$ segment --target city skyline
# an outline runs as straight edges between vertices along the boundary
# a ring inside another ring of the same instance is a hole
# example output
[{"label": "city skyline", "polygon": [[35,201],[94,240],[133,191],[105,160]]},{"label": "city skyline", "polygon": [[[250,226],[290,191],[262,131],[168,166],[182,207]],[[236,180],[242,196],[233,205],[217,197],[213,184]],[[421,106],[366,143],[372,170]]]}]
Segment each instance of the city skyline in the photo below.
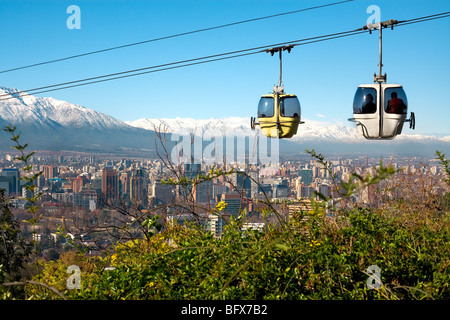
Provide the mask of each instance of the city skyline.
[{"label": "city skyline", "polygon": [[[108,185],[113,188],[111,195],[122,193],[142,193],[135,191],[142,187],[136,187],[137,181],[141,178],[147,183],[154,183],[171,175],[168,167],[164,168],[164,164],[161,160],[139,159],[130,160],[123,158],[119,160],[99,160],[93,162],[92,157],[78,156],[54,156],[32,156],[30,162],[33,167],[33,172],[43,171],[42,178],[45,183],[37,182],[40,188],[48,182],[59,182],[61,186],[67,182],[74,183],[68,189],[74,188],[79,191],[89,182],[98,179],[102,180],[101,184],[96,187],[104,195],[108,190]],[[214,164],[194,164],[194,169],[184,166],[183,174],[190,179],[195,179],[199,173],[204,174],[210,169],[219,168],[228,169],[233,168],[237,171],[229,177],[231,184],[253,190],[252,184],[246,184],[238,172],[249,174],[254,179],[267,180],[285,178],[294,176],[302,178],[302,183],[308,185],[312,184],[314,179],[319,177],[327,180],[331,179],[329,173],[314,159],[305,155],[300,159],[281,160],[279,166],[273,167],[269,164],[229,163],[220,165]],[[442,172],[437,158],[413,157],[390,157],[383,159],[366,156],[343,157],[331,155],[328,160],[334,173],[341,172],[339,177],[353,169],[364,170],[371,170],[381,162],[391,164],[396,168],[403,168],[409,173],[429,166],[434,175]],[[12,176],[17,177],[21,167],[20,163],[11,154],[3,153],[0,157],[2,176]],[[123,180],[127,186],[123,188],[119,185],[121,173],[128,173],[127,179]],[[252,176],[252,172],[259,173]],[[107,179],[112,179],[108,184]]]},{"label": "city skyline", "polygon": [[[108,160],[106,156],[64,155],[56,153],[52,155],[37,156],[30,157],[33,172],[43,171],[37,182],[34,194],[30,193],[22,182],[18,193],[13,193],[10,188],[6,190],[6,195],[12,196],[12,206],[18,210],[26,208],[27,198],[41,194],[39,202],[44,216],[50,219],[58,219],[68,208],[74,214],[82,208],[95,217],[106,209],[116,211],[118,207],[128,210],[134,207],[144,211],[173,207],[165,213],[169,222],[183,224],[194,219],[197,214],[201,221],[219,238],[225,224],[223,219],[228,215],[236,217],[244,211],[251,218],[245,228],[264,228],[259,212],[269,200],[277,207],[279,201],[288,201],[284,210],[282,206],[278,209],[290,216],[299,210],[308,210],[310,198],[320,202],[326,197],[335,202],[342,201],[342,197],[336,187],[336,182],[349,180],[353,171],[362,176],[375,174],[381,162],[401,171],[397,172],[398,179],[416,179],[419,183],[426,184],[429,192],[441,192],[444,188],[443,179],[446,173],[436,158],[410,157],[390,157],[386,159],[378,159],[366,156],[356,156],[352,157],[332,156],[327,159],[330,166],[327,171],[316,159],[304,157],[293,160],[282,160],[276,169],[264,164],[235,163],[218,166],[214,164],[185,164],[180,169],[180,173],[190,181],[187,185],[166,183],[177,174],[160,160],[132,159]],[[381,192],[375,187],[365,187],[352,196],[353,201],[369,206],[398,191]],[[0,153],[0,184],[11,171],[19,175],[20,161],[14,160],[14,155]],[[233,173],[211,179],[207,178],[211,170],[226,170],[234,169]],[[188,206],[191,201],[194,214],[174,209]],[[211,208],[223,206],[222,216],[211,214]]]}]

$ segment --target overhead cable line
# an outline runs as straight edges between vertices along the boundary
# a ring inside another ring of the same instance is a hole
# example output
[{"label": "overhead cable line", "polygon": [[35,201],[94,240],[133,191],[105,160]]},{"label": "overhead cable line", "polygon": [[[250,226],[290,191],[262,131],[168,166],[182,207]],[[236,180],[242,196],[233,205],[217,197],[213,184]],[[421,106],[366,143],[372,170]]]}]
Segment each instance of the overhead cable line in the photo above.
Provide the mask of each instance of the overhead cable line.
[{"label": "overhead cable line", "polygon": [[261,17],[244,20],[225,24],[217,26],[204,28],[161,37],[112,47],[88,52],[70,56],[46,61],[14,68],[3,70],[0,71],[0,74],[39,66],[54,63],[73,59],[78,58],[85,56],[92,55],[125,48],[144,44],[159,41],[193,34],[218,29],[224,28],[241,24],[263,20],[307,11],[333,6],[355,1],[356,0],[346,0],[322,5],[280,13]]},{"label": "overhead cable line", "polygon": [[[349,36],[366,32],[366,30],[358,29],[355,30],[308,38],[293,41],[285,42],[229,52],[190,59],[174,62],[125,71],[104,75],[82,79],[46,86],[19,91],[12,94],[21,97],[33,94],[48,92],[90,84],[125,78],[140,75],[200,64],[250,55],[264,52],[269,48],[289,44],[293,46],[305,45]],[[16,98],[10,94],[0,94],[0,101]],[[5,96],[11,96],[4,99]]]},{"label": "overhead cable line", "polygon": [[450,17],[450,10],[449,12],[445,12],[437,14],[426,16],[418,18],[401,21],[397,22],[399,23],[398,26],[402,26],[412,24],[423,22],[427,21],[434,20],[442,18]]},{"label": "overhead cable line", "polygon": [[[267,52],[268,48],[285,45],[296,46],[305,45],[335,39],[346,37],[371,31],[364,27],[358,29],[326,35],[319,36],[292,41],[275,44],[240,50],[185,60],[169,63],[136,69],[105,75],[77,80],[26,90],[20,91],[10,94],[4,94],[0,95],[0,101],[23,97],[35,94],[54,91],[81,86],[136,76],[156,72],[184,67],[206,63],[234,58],[255,54],[263,52]],[[433,20],[450,16],[449,12],[429,16],[402,21],[398,21],[397,26]]]}]

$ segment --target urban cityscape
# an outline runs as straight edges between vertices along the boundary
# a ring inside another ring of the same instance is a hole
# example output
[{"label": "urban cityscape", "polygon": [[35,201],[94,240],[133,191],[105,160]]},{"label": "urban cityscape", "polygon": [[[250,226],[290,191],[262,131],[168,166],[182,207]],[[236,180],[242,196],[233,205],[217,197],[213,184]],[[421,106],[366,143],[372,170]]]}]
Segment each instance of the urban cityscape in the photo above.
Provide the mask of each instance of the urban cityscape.
[{"label": "urban cityscape", "polygon": [[[317,160],[307,154],[280,160],[279,166],[235,163],[219,166],[215,164],[183,164],[178,171],[160,159],[141,159],[119,158],[112,155],[66,154],[44,151],[35,153],[29,160],[33,173],[43,172],[34,182],[36,186],[34,195],[24,186],[22,164],[12,152],[4,152],[0,159],[0,187],[11,200],[13,210],[19,219],[25,220],[31,218],[26,211],[29,198],[40,195],[37,202],[41,218],[34,236],[40,241],[45,238],[53,244],[59,241],[61,247],[65,241],[57,236],[58,228],[77,217],[90,221],[92,217],[108,215],[110,222],[121,216],[121,211],[134,211],[140,214],[127,216],[132,220],[149,213],[158,214],[163,217],[164,223],[184,224],[188,220],[195,220],[201,223],[217,237],[221,235],[228,216],[238,217],[244,211],[248,218],[245,228],[263,228],[270,219],[262,219],[260,213],[269,201],[286,220],[298,210],[307,210],[312,198],[321,202],[324,196],[332,201],[339,200],[340,196],[335,187],[336,181],[347,181],[353,172],[363,176],[372,172],[381,162],[399,170],[396,176],[409,177],[408,186],[417,185],[419,180],[426,184],[422,189],[437,194],[444,192],[444,173],[437,159],[418,157],[390,157],[386,159],[377,159],[364,156],[331,156],[327,159],[329,166],[327,171]],[[371,206],[388,193],[380,191],[379,186],[368,187],[353,195],[352,200],[361,205]],[[95,242],[84,232],[72,225],[71,236],[80,238],[84,244],[94,246]],[[187,178],[187,184],[168,183],[170,177],[174,178],[178,174]],[[220,203],[224,205],[222,215],[213,214]],[[207,175],[214,170],[228,174]],[[107,245],[112,241],[96,238]],[[394,191],[401,194],[402,188],[397,186]]]}]

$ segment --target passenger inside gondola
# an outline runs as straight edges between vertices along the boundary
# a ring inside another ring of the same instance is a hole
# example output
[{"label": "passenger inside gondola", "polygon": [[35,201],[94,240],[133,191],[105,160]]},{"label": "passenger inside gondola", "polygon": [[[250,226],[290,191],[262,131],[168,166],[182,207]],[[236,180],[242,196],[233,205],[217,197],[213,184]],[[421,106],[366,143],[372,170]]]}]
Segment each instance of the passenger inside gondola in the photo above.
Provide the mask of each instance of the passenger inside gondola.
[{"label": "passenger inside gondola", "polygon": [[373,98],[372,94],[367,94],[364,99],[364,104],[363,102],[361,113],[365,114],[370,113],[375,113],[376,111],[376,106],[374,102],[373,103],[374,98]]},{"label": "passenger inside gondola", "polygon": [[402,99],[398,98],[397,91],[396,93],[395,91],[391,93],[391,98],[388,102],[386,109],[386,113],[402,114],[406,113],[406,106]]}]

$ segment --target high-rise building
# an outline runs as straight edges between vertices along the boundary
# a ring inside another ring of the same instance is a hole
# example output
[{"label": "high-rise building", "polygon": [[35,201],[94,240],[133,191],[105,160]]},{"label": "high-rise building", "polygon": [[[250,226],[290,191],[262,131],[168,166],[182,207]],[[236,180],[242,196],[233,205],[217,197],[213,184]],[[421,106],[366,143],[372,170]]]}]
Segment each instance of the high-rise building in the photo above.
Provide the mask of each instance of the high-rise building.
[{"label": "high-rise building", "polygon": [[10,195],[11,193],[11,183],[9,178],[7,177],[0,177],[0,189],[3,189],[6,195]]},{"label": "high-rise building", "polygon": [[6,194],[9,195],[19,195],[20,190],[20,173],[18,169],[3,169],[1,173],[0,180],[0,188],[2,188],[6,190]]},{"label": "high-rise building", "polygon": [[244,193],[247,197],[251,197],[252,179],[248,176],[247,175],[245,171],[241,170],[231,174],[231,182],[233,190],[235,190]]},{"label": "high-rise building", "polygon": [[326,184],[321,184],[318,188],[319,193],[325,196],[326,197],[330,196],[331,194],[331,186]]},{"label": "high-rise building", "polygon": [[103,168],[102,173],[102,184],[101,189],[103,200],[107,202],[108,201],[117,200],[119,197],[119,177],[118,173],[113,166],[108,165]]},{"label": "high-rise building", "polygon": [[[225,193],[229,191],[229,189],[225,184],[221,183],[213,183],[212,188],[212,193],[213,199],[216,199],[218,195],[219,196],[220,196]],[[218,201],[220,201],[219,199]]]},{"label": "high-rise building", "polygon": [[302,184],[306,185],[310,185],[312,183],[313,179],[313,170],[311,169],[301,169],[298,173],[299,177],[301,177],[301,180]]},{"label": "high-rise building", "polygon": [[288,198],[289,194],[289,189],[287,185],[285,184],[277,184],[273,186],[273,193],[272,197],[275,198]]},{"label": "high-rise building", "polygon": [[[301,201],[295,201],[287,205],[289,216],[289,218],[300,213],[307,213],[311,212],[312,208],[311,207],[311,203],[310,199],[304,199]],[[302,219],[309,219],[306,217]]]},{"label": "high-rise building", "polygon": [[134,170],[129,180],[129,187],[130,199],[134,201],[141,202],[146,202],[147,200],[147,180],[145,176],[145,171],[141,168]]},{"label": "high-rise building", "polygon": [[91,180],[91,185],[93,189],[97,192],[97,194],[101,195],[102,193],[102,177],[96,177],[92,179]]},{"label": "high-rise building", "polygon": [[129,174],[128,172],[124,172],[120,174],[119,182],[120,184],[120,194],[123,196],[129,193]]},{"label": "high-rise building", "polygon": [[249,177],[250,183],[250,198],[255,198],[259,193],[259,175],[258,171],[250,171],[248,174],[250,178]]},{"label": "high-rise building", "polygon": [[36,179],[35,184],[36,184],[38,188],[43,189],[43,188],[45,185],[45,179],[43,175],[41,175]]},{"label": "high-rise building", "polygon": [[57,177],[57,167],[52,165],[47,165],[49,166],[44,166],[44,176],[46,181],[50,180],[48,179],[53,179]]},{"label": "high-rise building", "polygon": [[188,178],[189,179],[195,179],[199,173],[200,175],[201,173],[201,164],[195,163],[185,163],[184,166],[184,176]]},{"label": "high-rise building", "polygon": [[[186,163],[183,165],[184,173],[184,177],[185,177],[189,180],[194,180],[198,177],[197,176],[202,174],[201,168],[201,164],[193,163]],[[177,197],[181,199],[184,199],[188,197],[195,197],[194,189],[191,183],[187,183],[186,185],[178,185],[177,188]]]},{"label": "high-rise building", "polygon": [[72,179],[72,189],[74,193],[79,193],[83,187],[84,183],[83,178],[79,177]]},{"label": "high-rise building", "polygon": [[205,180],[195,185],[193,189],[195,202],[200,203],[207,203],[212,200],[213,200],[213,184],[211,180]]},{"label": "high-rise building", "polygon": [[307,198],[308,200],[311,196],[313,191],[313,188],[310,186],[309,185],[307,186],[301,183],[296,187],[297,189],[297,197],[298,199],[303,198]]},{"label": "high-rise building", "polygon": [[222,234],[224,226],[225,226],[225,222],[222,218],[217,215],[210,214],[208,217],[209,218],[207,224],[207,229],[211,231],[215,237],[220,237],[221,233]]},{"label": "high-rise building", "polygon": [[226,204],[225,212],[226,212],[236,217],[238,216],[241,210],[241,197],[240,193],[236,191],[232,191],[224,194],[223,195],[221,200],[225,202]]},{"label": "high-rise building", "polygon": [[153,196],[155,199],[157,203],[166,204],[173,203],[175,200],[175,191],[176,189],[174,185],[170,184],[162,184],[160,180],[156,180],[153,184],[152,186],[152,190]]},{"label": "high-rise building", "polygon": [[92,189],[87,189],[83,188],[79,193],[73,193],[73,205],[76,206],[82,206],[91,211],[92,211],[96,210],[97,206],[97,193]]},{"label": "high-rise building", "polygon": [[31,192],[33,191],[27,189],[24,184],[24,186],[22,188],[22,197],[25,198],[31,198],[37,196],[39,193],[39,189],[37,188],[34,189],[34,192]]}]

